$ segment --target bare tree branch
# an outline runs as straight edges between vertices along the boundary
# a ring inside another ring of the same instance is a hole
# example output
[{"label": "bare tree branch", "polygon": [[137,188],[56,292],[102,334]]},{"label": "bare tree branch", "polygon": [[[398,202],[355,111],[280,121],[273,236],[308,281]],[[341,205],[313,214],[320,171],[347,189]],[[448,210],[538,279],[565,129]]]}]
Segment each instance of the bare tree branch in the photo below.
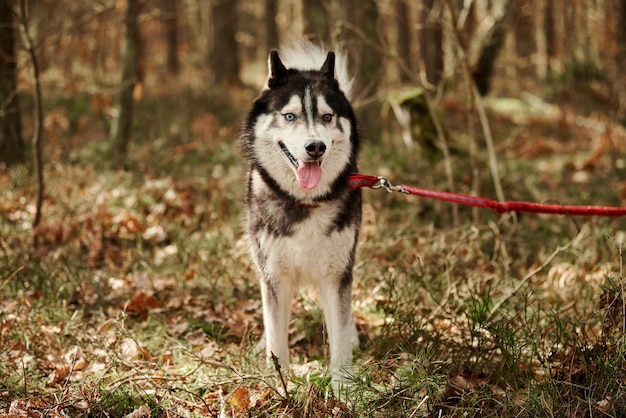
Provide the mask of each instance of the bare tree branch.
[{"label": "bare tree branch", "polygon": [[35,105],[34,114],[34,125],[32,141],[33,157],[38,189],[37,192],[35,217],[32,224],[34,229],[39,225],[41,218],[41,211],[44,192],[44,183],[42,167],[41,145],[41,141],[43,133],[43,108],[41,94],[40,72],[37,58],[33,46],[32,39],[29,32],[28,10],[27,0],[20,0],[20,26],[24,43],[30,58],[33,69],[33,80],[35,88],[34,93],[34,101]]},{"label": "bare tree branch", "polygon": [[464,76],[467,80],[469,86],[470,100],[476,108],[483,133],[485,138],[488,154],[489,165],[496,194],[499,201],[505,201],[505,198],[498,171],[496,154],[490,127],[483,102],[482,101],[475,82],[472,77],[468,54],[461,34],[458,27],[453,23],[457,21],[451,0],[444,0],[447,9],[450,15],[451,25],[451,30],[454,37],[459,55]]}]

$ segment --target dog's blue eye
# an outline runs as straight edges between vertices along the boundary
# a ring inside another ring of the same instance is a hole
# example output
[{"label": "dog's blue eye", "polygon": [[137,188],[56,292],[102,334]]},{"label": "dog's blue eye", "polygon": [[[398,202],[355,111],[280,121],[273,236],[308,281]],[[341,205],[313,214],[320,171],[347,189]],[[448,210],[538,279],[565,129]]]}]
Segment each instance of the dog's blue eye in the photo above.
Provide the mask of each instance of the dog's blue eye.
[{"label": "dog's blue eye", "polygon": [[283,115],[286,121],[290,122],[295,120],[296,118],[296,116],[292,113],[287,113]]},{"label": "dog's blue eye", "polygon": [[333,115],[329,113],[328,114],[324,114],[322,117],[323,122],[328,123],[330,123],[332,121],[333,117]]}]

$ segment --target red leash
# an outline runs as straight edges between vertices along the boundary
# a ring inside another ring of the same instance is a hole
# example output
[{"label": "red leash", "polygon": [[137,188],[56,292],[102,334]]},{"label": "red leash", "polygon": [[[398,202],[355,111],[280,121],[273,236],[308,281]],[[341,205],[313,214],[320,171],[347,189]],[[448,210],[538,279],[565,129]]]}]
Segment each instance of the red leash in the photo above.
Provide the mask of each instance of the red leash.
[{"label": "red leash", "polygon": [[499,213],[512,212],[524,212],[550,214],[617,217],[626,215],[626,207],[590,206],[580,206],[545,204],[517,201],[501,202],[485,198],[461,194],[424,189],[404,185],[394,186],[384,177],[356,173],[350,175],[349,186],[353,190],[362,187],[375,188],[383,188],[389,192],[398,191],[403,193],[436,199],[469,206],[491,209]]}]

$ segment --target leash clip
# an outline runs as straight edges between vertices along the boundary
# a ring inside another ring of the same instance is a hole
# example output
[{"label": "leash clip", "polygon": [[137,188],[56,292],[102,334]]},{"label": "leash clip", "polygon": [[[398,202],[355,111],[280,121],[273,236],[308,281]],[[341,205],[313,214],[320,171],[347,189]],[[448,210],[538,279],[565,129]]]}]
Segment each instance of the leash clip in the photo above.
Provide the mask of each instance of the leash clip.
[{"label": "leash clip", "polygon": [[390,181],[384,177],[380,176],[378,176],[378,184],[377,184],[371,187],[375,189],[381,188],[384,189],[389,193],[397,191],[398,192],[404,193],[408,193],[405,188],[401,185],[397,185],[397,186],[392,185]]}]

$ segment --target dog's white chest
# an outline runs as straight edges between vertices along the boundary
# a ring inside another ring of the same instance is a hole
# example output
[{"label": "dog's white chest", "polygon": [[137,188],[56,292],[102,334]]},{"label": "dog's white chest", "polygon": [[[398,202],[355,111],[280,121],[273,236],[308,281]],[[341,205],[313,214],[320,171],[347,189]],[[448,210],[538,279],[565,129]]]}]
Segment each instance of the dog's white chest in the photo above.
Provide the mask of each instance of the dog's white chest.
[{"label": "dog's white chest", "polygon": [[299,284],[317,283],[326,277],[335,276],[344,271],[349,261],[345,255],[350,253],[355,237],[355,231],[350,228],[330,232],[335,211],[319,208],[312,210],[311,216],[295,225],[293,234],[282,236],[272,236],[267,234],[263,237],[264,247],[267,257],[267,265],[277,276],[290,277]]}]

